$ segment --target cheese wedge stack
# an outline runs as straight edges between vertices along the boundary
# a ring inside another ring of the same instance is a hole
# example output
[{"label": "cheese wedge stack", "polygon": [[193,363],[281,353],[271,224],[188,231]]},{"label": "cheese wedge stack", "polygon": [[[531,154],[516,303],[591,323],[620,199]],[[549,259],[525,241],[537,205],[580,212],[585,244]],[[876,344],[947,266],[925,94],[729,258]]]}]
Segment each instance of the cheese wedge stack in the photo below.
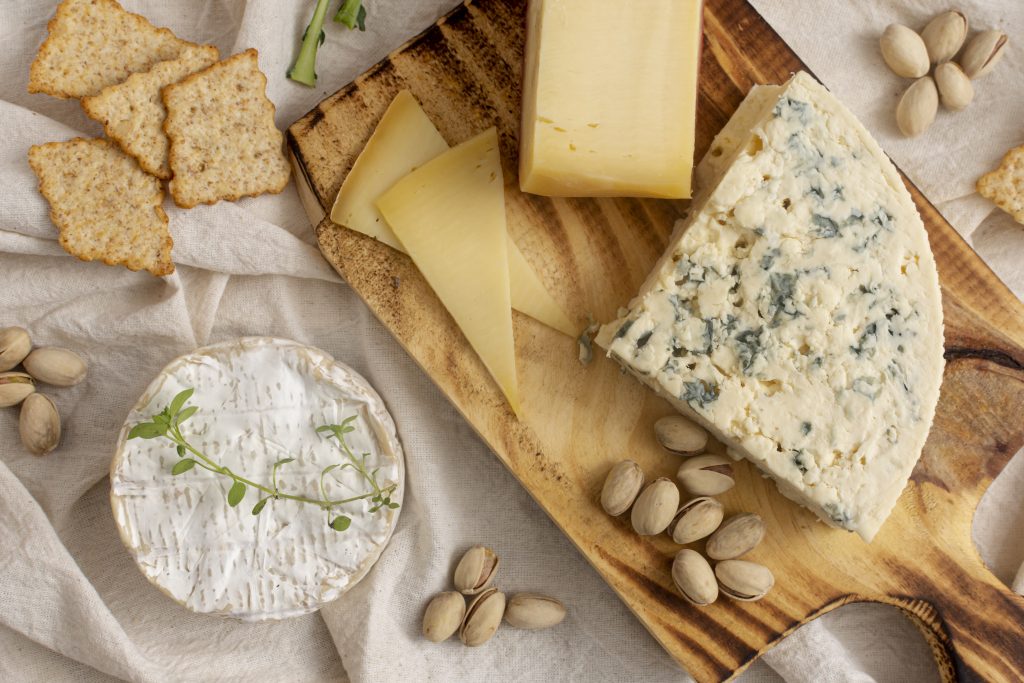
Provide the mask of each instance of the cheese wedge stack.
[{"label": "cheese wedge stack", "polygon": [[807,74],[799,73],[783,86],[755,87],[714,143],[695,174],[702,187],[688,219],[680,222],[665,254],[621,318],[603,327],[597,340],[613,358],[728,445],[733,456],[746,458],[774,479],[781,491],[832,525],[853,531],[870,542],[894,507],[920,455],[935,412],[944,365],[941,299],[936,268],[922,221],[896,169],[861,124],[828,91]]}]

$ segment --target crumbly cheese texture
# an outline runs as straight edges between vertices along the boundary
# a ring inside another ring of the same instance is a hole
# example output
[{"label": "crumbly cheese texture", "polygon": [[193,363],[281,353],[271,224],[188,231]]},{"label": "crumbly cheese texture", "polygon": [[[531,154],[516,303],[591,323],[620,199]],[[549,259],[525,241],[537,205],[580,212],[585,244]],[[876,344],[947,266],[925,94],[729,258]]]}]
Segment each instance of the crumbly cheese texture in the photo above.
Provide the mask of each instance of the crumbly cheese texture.
[{"label": "crumbly cheese texture", "polygon": [[934,415],[944,366],[941,300],[936,268],[923,224],[896,169],[859,122],[826,89],[802,72],[782,87],[755,88],[736,115],[740,124],[727,126],[696,171],[705,183],[686,221],[681,221],[666,253],[622,317],[602,328],[598,340],[616,360],[727,444],[735,457],[745,457],[774,479],[781,491],[832,525],[854,531],[870,542],[893,508],[921,452]]},{"label": "crumbly cheese texture", "polygon": [[[174,477],[170,469],[178,459],[174,445],[165,439],[125,440],[130,427],[164,408],[177,393],[189,387],[196,389],[189,403],[200,410],[184,424],[184,434],[197,449],[234,472],[268,486],[274,462],[287,457],[297,459],[278,468],[279,490],[316,498],[322,469],[345,461],[335,441],[315,432],[316,427],[359,415],[348,438],[355,454],[367,453],[367,469],[376,469],[379,484],[398,483],[392,501],[401,502],[404,476],[403,457],[395,426],[380,397],[362,377],[317,349],[278,339],[248,338],[207,347],[173,361],[152,383],[128,417],[111,468],[111,499],[115,519],[123,540],[145,576],[170,597],[195,612],[221,614],[249,621],[286,618],[311,612],[344,593],[365,575],[382,551],[397,523],[399,508],[371,512],[365,499],[333,508],[352,519],[351,526],[341,533],[328,527],[326,512],[313,505],[282,499],[269,501],[258,516],[250,512],[263,494],[251,488],[237,507],[229,507],[226,499],[231,479],[197,467]],[[365,493],[367,485],[352,468],[338,468],[324,476],[325,493],[333,500]]]}]

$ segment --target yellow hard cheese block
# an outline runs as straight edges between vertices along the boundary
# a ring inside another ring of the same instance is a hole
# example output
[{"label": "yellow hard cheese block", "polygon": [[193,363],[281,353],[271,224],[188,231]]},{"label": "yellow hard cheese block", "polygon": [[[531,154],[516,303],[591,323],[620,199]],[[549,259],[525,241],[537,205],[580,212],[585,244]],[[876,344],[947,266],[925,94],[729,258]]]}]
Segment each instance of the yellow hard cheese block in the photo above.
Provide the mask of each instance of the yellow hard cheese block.
[{"label": "yellow hard cheese block", "polygon": [[[374,203],[378,197],[411,171],[447,151],[449,147],[409,90],[402,90],[394,99],[344,181],[331,213],[331,221],[379,240],[404,253],[405,249]],[[575,336],[577,329],[551,296],[514,242],[509,238],[508,250],[512,308],[570,336]]]},{"label": "yellow hard cheese block", "polygon": [[512,325],[503,182],[496,128],[491,128],[426,163],[400,180],[377,200],[377,206],[414,262],[450,313],[505,395],[515,413],[520,414],[520,401],[517,383]]},{"label": "yellow hard cheese block", "polygon": [[697,88],[701,40],[701,0],[647,0],[627,7],[619,0],[529,0],[520,157],[520,184],[522,191],[549,196],[634,196],[676,198],[691,197]]}]

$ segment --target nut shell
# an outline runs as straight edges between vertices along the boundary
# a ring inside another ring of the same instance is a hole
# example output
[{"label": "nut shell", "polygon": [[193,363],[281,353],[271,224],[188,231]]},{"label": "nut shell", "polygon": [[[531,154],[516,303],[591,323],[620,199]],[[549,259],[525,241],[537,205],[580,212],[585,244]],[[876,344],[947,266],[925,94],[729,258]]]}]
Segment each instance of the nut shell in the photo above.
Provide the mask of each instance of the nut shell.
[{"label": "nut shell", "polygon": [[683,549],[678,552],[673,561],[671,573],[676,588],[685,599],[694,605],[703,606],[713,603],[717,600],[719,590],[715,575],[708,561],[696,551],[689,549]]},{"label": "nut shell", "polygon": [[23,361],[24,369],[38,381],[55,386],[66,387],[76,385],[85,378],[87,370],[84,360],[77,354],[70,350],[57,347],[43,347],[33,350]]},{"label": "nut shell", "polygon": [[552,627],[560,623],[565,618],[566,610],[563,604],[555,598],[535,593],[519,593],[509,598],[505,611],[504,618],[512,627],[527,629],[543,629]]},{"label": "nut shell", "polygon": [[709,558],[716,560],[725,560],[737,558],[754,549],[763,539],[765,535],[765,525],[761,517],[755,513],[743,513],[732,517],[725,521],[709,538],[706,547],[706,552]]},{"label": "nut shell", "polygon": [[724,516],[724,507],[720,502],[710,497],[699,497],[690,500],[683,505],[669,526],[668,531],[674,542],[683,545],[694,542],[706,537],[715,531],[720,525]]},{"label": "nut shell", "polygon": [[644,483],[644,475],[640,466],[632,460],[625,460],[615,465],[607,476],[601,494],[601,504],[606,513],[613,516],[617,516],[626,512],[634,502]]},{"label": "nut shell", "polygon": [[40,393],[32,393],[22,403],[19,422],[19,430],[22,442],[27,449],[35,455],[40,456],[46,455],[56,448],[60,441],[61,433],[61,428],[59,415],[54,404],[50,398]]},{"label": "nut shell", "polygon": [[760,600],[773,588],[775,581],[774,576],[768,568],[756,563],[740,560],[725,560],[716,564],[714,572],[717,579],[721,593],[733,599],[746,602]]},{"label": "nut shell", "polygon": [[732,472],[732,461],[726,456],[710,454],[690,458],[684,461],[677,472],[677,479],[685,490],[693,496],[715,496],[730,490],[736,484]]},{"label": "nut shell", "polygon": [[495,588],[489,588],[478,595],[470,604],[467,610],[465,618],[459,630],[459,638],[465,645],[473,647],[482,645],[494,635],[500,626],[506,608],[506,599],[504,594]]},{"label": "nut shell", "polygon": [[657,535],[664,531],[672,520],[678,508],[680,497],[679,490],[675,483],[666,478],[659,478],[647,486],[640,494],[633,506],[631,516],[631,521],[634,531],[641,535]]},{"label": "nut shell", "polygon": [[428,605],[423,616],[422,631],[424,637],[433,642],[441,642],[448,639],[458,630],[462,623],[466,612],[466,606],[465,599],[460,592],[450,591],[436,595]]},{"label": "nut shell", "polygon": [[938,108],[938,93],[934,80],[930,77],[926,76],[914,82],[902,96],[896,110],[896,121],[901,132],[908,137],[914,137],[924,132],[934,121]]},{"label": "nut shell", "polygon": [[934,17],[921,32],[921,37],[927,49],[928,57],[932,64],[938,64],[952,59],[963,45],[968,31],[968,19],[961,11],[951,10],[940,14]]},{"label": "nut shell", "polygon": [[953,111],[959,111],[965,108],[971,101],[974,95],[974,90],[970,80],[956,62],[945,62],[936,67],[934,77],[943,107]]},{"label": "nut shell", "polygon": [[31,394],[35,392],[35,384],[30,375],[20,372],[0,372],[0,408],[13,406],[20,403]]},{"label": "nut shell", "polygon": [[708,440],[708,433],[702,427],[680,415],[673,415],[661,418],[655,424],[654,428],[656,438],[665,449],[680,454],[698,453],[706,447]]},{"label": "nut shell", "polygon": [[960,64],[965,74],[971,79],[981,78],[990,72],[1003,56],[1008,40],[1005,34],[997,30],[987,30],[976,35],[968,44],[961,56]]},{"label": "nut shell", "polygon": [[881,53],[885,62],[896,75],[907,78],[918,78],[927,74],[929,67],[929,58],[926,46],[920,35],[908,27],[898,24],[890,24],[880,38],[880,45]]},{"label": "nut shell", "polygon": [[0,372],[11,370],[24,360],[31,350],[31,339],[26,329],[19,327],[9,327],[0,330]]},{"label": "nut shell", "polygon": [[498,568],[500,560],[493,550],[481,545],[477,545],[470,548],[464,555],[455,569],[453,580],[455,588],[460,592],[467,595],[477,594],[484,590],[493,580]]}]

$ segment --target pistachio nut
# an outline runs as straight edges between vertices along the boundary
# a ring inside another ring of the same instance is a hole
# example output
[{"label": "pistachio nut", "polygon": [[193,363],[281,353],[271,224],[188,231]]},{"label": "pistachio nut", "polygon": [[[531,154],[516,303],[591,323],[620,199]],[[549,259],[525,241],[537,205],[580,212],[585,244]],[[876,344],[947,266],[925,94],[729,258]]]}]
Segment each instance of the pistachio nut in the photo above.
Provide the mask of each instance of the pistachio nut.
[{"label": "pistachio nut", "polygon": [[30,375],[20,372],[0,372],[0,407],[9,407],[21,403],[24,399],[35,391],[35,385],[33,380]]},{"label": "pistachio nut", "polygon": [[953,111],[959,111],[965,108],[971,101],[974,95],[974,90],[970,80],[956,62],[945,62],[936,67],[934,74],[934,78],[943,106]]},{"label": "pistachio nut", "polygon": [[713,603],[717,599],[719,591],[713,570],[707,560],[699,553],[690,549],[682,549],[677,554],[673,562],[671,572],[674,584],[682,596],[694,605],[703,606]]},{"label": "pistachio nut", "polygon": [[32,393],[23,401],[20,414],[19,425],[20,436],[25,447],[32,453],[39,456],[45,455],[52,451],[59,444],[61,433],[60,418],[55,406],[50,398],[40,393]]},{"label": "pistachio nut", "polygon": [[24,360],[31,350],[31,339],[26,329],[19,327],[9,327],[0,330],[0,372],[12,369]]},{"label": "pistachio nut", "polygon": [[663,417],[658,420],[654,427],[656,438],[663,447],[670,451],[681,454],[700,452],[705,448],[708,440],[708,434],[702,427],[684,417],[677,415]]},{"label": "pistachio nut", "polygon": [[924,132],[934,121],[938,108],[938,95],[934,80],[930,76],[925,76],[914,82],[907,90],[901,98],[896,110],[896,121],[901,132],[908,137],[914,137]]},{"label": "pistachio nut", "polygon": [[968,21],[965,14],[956,10],[949,10],[934,17],[921,32],[921,37],[927,49],[928,56],[931,63],[936,64],[944,62],[953,58],[963,45],[968,31]]},{"label": "pistachio nut", "polygon": [[752,562],[740,560],[725,560],[716,564],[714,572],[718,580],[720,592],[735,600],[746,601],[755,601],[764,597],[774,585],[774,577],[771,571],[765,566]]},{"label": "pistachio nut", "polygon": [[27,372],[38,381],[57,386],[64,387],[73,386],[83,380],[87,372],[86,364],[80,356],[72,351],[57,347],[42,347],[34,350],[22,361]]},{"label": "pistachio nut", "polygon": [[650,484],[641,492],[633,506],[631,516],[632,527],[639,535],[656,535],[664,531],[672,520],[677,510],[680,497],[679,491],[675,483],[666,478],[659,478]]},{"label": "pistachio nut", "polygon": [[490,584],[496,573],[499,563],[499,558],[491,549],[478,544],[469,549],[462,558],[456,568],[453,580],[455,588],[462,593],[468,595],[473,595],[481,592]]},{"label": "pistachio nut", "polygon": [[881,36],[880,43],[881,52],[885,62],[896,75],[907,78],[918,78],[926,74],[929,68],[929,59],[927,49],[923,40],[916,32],[905,26],[898,24],[890,24]]},{"label": "pistachio nut", "polygon": [[475,647],[483,644],[489,640],[499,628],[506,606],[506,599],[503,593],[492,587],[477,595],[467,608],[466,615],[459,630],[459,638],[465,645]]},{"label": "pistachio nut", "polygon": [[724,515],[723,505],[715,499],[710,497],[698,497],[686,502],[678,512],[668,528],[668,532],[676,543],[683,545],[702,539],[714,532],[722,522]]},{"label": "pistachio nut", "polygon": [[601,494],[601,506],[609,515],[616,516],[620,515],[627,511],[633,503],[639,493],[644,481],[644,475],[640,466],[632,460],[624,460],[613,467],[607,476]]},{"label": "pistachio nut", "polygon": [[725,521],[710,537],[707,542],[706,551],[709,558],[716,560],[724,560],[737,558],[754,549],[763,539],[765,535],[765,525],[761,517],[755,513],[743,513],[732,517]]},{"label": "pistachio nut", "polygon": [[531,593],[519,593],[509,598],[505,611],[504,618],[511,626],[526,629],[542,629],[552,627],[560,623],[566,615],[566,610],[563,604],[556,599],[539,594]]},{"label": "pistachio nut", "polygon": [[423,616],[422,629],[424,637],[433,642],[442,642],[452,636],[459,628],[463,621],[466,611],[465,599],[461,593],[454,591],[449,591],[437,595],[430,601]]},{"label": "pistachio nut", "polygon": [[735,484],[735,480],[732,475],[732,461],[727,457],[722,455],[708,454],[690,458],[683,462],[677,473],[677,479],[686,491],[695,496],[711,496],[718,495],[732,488]]},{"label": "pistachio nut", "polygon": [[978,34],[969,42],[960,59],[960,64],[965,74],[971,79],[977,79],[989,73],[1003,56],[1008,40],[1005,34],[997,30],[987,30]]}]

